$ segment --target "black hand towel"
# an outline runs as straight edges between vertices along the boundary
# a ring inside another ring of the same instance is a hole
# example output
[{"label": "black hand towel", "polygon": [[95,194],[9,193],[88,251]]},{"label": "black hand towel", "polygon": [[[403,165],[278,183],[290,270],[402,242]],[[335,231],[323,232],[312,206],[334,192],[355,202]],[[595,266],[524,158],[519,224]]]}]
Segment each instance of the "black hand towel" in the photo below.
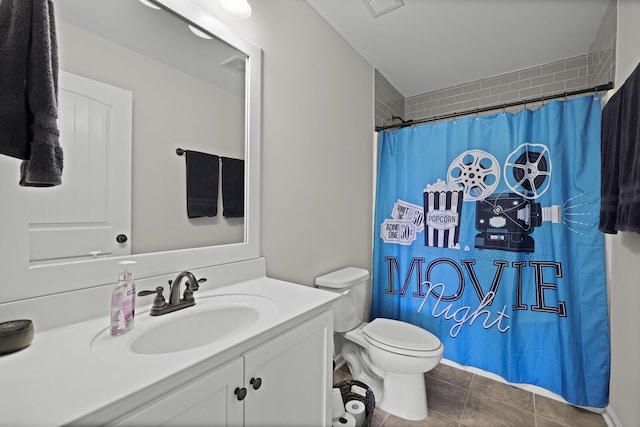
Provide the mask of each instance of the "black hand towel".
[{"label": "black hand towel", "polygon": [[222,186],[223,208],[223,215],[228,218],[240,217],[244,217],[244,160],[222,157]]},{"label": "black hand towel", "polygon": [[601,139],[601,206],[599,230],[608,233],[614,234],[618,231],[628,231],[640,233],[640,123],[638,117],[640,117],[640,66],[639,64],[622,86],[611,98],[603,110],[602,116]]},{"label": "black hand towel", "polygon": [[21,169],[20,186],[52,186],[61,184],[63,160],[62,150],[59,144],[59,132],[57,126],[58,62],[53,2],[49,0],[3,0],[0,4],[0,153],[24,160]]},{"label": "black hand towel", "polygon": [[219,167],[219,157],[215,155],[194,151],[186,151],[187,210],[188,218],[207,217],[217,216],[218,187]]}]

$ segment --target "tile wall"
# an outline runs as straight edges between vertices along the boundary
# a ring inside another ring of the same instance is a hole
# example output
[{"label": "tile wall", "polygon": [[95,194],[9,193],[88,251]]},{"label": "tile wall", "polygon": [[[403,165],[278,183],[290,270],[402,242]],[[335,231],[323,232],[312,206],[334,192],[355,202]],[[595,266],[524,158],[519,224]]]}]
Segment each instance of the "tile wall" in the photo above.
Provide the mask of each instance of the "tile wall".
[{"label": "tile wall", "polygon": [[617,0],[610,0],[608,7],[598,30],[596,37],[591,46],[588,56],[588,74],[589,86],[601,84],[615,80],[616,46],[617,22]]},{"label": "tile wall", "polygon": [[[588,76],[588,54],[579,56],[488,78],[406,98],[405,103],[405,119],[421,119],[461,111],[530,99],[589,87]],[[512,111],[519,111],[522,107],[515,107]]]},{"label": "tile wall", "polygon": [[405,100],[402,94],[377,70],[375,72],[375,126],[383,126],[391,124],[398,121],[392,120],[393,115],[404,118]]}]

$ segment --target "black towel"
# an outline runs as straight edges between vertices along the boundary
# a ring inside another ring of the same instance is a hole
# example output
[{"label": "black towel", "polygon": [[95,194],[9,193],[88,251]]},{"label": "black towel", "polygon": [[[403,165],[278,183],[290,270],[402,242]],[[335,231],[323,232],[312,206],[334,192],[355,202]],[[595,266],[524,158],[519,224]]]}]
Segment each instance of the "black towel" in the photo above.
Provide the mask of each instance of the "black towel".
[{"label": "black towel", "polygon": [[640,66],[639,64],[622,86],[611,98],[603,110],[602,115],[601,140],[601,207],[599,225],[599,230],[606,233],[614,234],[618,231],[628,231],[640,233],[640,76]]},{"label": "black towel", "polygon": [[217,216],[218,187],[219,167],[219,157],[215,155],[194,151],[186,151],[186,172],[187,194],[187,213],[189,218],[206,217]]},{"label": "black towel", "polygon": [[58,63],[53,1],[49,0],[2,0],[0,4],[0,153],[22,159],[20,185],[45,187],[61,184],[63,160],[62,150],[59,144],[59,132],[57,127]]},{"label": "black towel", "polygon": [[223,216],[229,218],[244,217],[244,160],[222,157],[222,187],[223,209]]}]

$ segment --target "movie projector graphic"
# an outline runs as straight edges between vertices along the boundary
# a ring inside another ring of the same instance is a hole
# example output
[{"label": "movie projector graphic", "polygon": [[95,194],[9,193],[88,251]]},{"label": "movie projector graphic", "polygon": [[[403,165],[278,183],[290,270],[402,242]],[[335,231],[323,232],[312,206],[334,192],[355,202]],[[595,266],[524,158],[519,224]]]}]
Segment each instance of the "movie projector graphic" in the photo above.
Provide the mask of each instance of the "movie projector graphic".
[{"label": "movie projector graphic", "polygon": [[[508,155],[502,170],[504,181],[510,190],[509,192],[494,192],[500,183],[501,171],[500,164],[494,156],[482,150],[471,150],[463,152],[450,164],[447,174],[447,185],[450,189],[454,185],[462,195],[464,201],[476,203],[475,226],[479,233],[475,236],[475,247],[479,249],[490,249],[514,252],[534,252],[535,242],[531,235],[536,228],[542,226],[543,222],[562,223],[562,206],[558,205],[543,207],[535,201],[548,190],[551,181],[552,163],[548,148],[543,144],[524,143]],[[425,212],[428,207],[425,202]]]}]

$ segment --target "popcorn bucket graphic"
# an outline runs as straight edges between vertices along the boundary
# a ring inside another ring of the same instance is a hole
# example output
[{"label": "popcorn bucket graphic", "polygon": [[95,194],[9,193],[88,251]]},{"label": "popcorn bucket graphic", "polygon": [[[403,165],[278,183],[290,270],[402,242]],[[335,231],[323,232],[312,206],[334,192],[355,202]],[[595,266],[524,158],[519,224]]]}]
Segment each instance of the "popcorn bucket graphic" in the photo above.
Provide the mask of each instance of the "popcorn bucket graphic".
[{"label": "popcorn bucket graphic", "polygon": [[450,248],[458,245],[460,229],[460,222],[463,198],[463,191],[455,184],[448,184],[439,179],[436,184],[429,184],[423,193],[425,232],[425,246]]}]

